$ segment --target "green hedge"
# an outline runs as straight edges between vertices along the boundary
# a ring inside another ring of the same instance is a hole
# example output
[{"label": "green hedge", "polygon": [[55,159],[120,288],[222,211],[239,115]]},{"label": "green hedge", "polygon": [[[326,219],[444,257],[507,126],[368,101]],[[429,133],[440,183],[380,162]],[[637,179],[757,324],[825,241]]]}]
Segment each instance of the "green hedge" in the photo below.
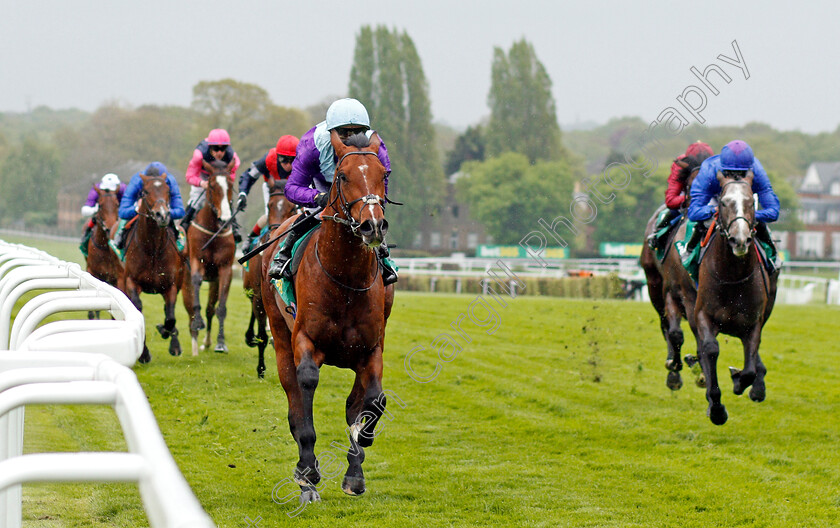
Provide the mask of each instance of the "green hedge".
[{"label": "green hedge", "polygon": [[[582,277],[548,278],[530,278],[521,279],[526,285],[526,289],[517,291],[518,295],[550,296],[555,297],[580,298],[623,298],[624,294],[621,280],[615,273],[602,276]],[[434,291],[440,293],[455,293],[458,279],[454,277],[419,275],[402,275],[396,285],[397,290],[408,291],[428,292],[432,291],[432,279],[434,278]],[[485,277],[461,277],[461,293],[472,294],[480,294],[483,290],[481,282]]]}]

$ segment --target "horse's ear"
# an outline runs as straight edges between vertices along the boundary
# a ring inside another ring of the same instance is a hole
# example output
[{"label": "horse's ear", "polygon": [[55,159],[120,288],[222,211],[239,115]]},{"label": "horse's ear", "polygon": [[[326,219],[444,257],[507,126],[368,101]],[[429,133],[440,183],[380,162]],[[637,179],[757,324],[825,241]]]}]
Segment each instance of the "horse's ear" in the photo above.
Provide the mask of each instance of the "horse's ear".
[{"label": "horse's ear", "polygon": [[689,165],[686,161],[682,160],[675,160],[676,165],[684,169],[686,169],[690,166]]},{"label": "horse's ear", "polygon": [[226,168],[227,172],[230,173],[233,171],[235,160],[232,159],[227,165]]},{"label": "horse's ear", "polygon": [[750,169],[746,172],[745,179],[749,179],[752,182],[754,179],[754,173],[752,169]]},{"label": "horse's ear", "polygon": [[205,171],[209,174],[213,172],[213,168],[212,167],[207,161],[203,160],[202,161],[202,166]]},{"label": "horse's ear", "polygon": [[370,138],[370,146],[371,150],[378,153],[380,146],[381,142],[381,138],[379,137],[378,133],[374,131]]},{"label": "horse's ear", "polygon": [[335,151],[336,155],[340,158],[344,155],[343,154],[348,148],[341,140],[336,129],[330,130],[330,137],[331,143]]},{"label": "horse's ear", "polygon": [[717,171],[717,173],[716,175],[718,183],[722,186],[725,181],[725,178],[722,172],[723,171]]}]

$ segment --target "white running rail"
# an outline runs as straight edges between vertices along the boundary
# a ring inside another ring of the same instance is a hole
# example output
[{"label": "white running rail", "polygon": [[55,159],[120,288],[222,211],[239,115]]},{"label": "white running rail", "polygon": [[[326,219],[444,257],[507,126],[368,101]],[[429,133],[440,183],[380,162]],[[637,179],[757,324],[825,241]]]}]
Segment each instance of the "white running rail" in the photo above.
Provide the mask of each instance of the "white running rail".
[{"label": "white running rail", "polygon": [[[137,482],[151,527],[182,528],[214,527],[213,522],[201,507],[168,451],[146,397],[133,372],[129,369],[142,352],[145,330],[144,319],[122,292],[92,277],[77,265],[61,261],[41,251],[0,241],[0,528],[20,528],[22,519],[21,483],[38,481],[124,481]],[[108,404],[114,407],[125,437],[129,452],[23,454],[24,406],[33,403]],[[61,312],[74,312],[99,310],[108,312],[114,320],[60,320],[43,323],[48,317]],[[13,309],[25,295],[44,290],[25,302],[12,321]]]}]

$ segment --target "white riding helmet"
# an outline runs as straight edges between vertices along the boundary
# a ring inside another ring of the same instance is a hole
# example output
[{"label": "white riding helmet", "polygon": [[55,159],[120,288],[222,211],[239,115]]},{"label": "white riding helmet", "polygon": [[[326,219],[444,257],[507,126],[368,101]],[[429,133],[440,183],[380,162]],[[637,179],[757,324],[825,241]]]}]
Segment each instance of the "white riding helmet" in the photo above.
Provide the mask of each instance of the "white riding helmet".
[{"label": "white riding helmet", "polygon": [[119,178],[116,174],[112,173],[108,173],[102,177],[100,185],[100,189],[107,191],[115,191],[119,189],[121,183]]},{"label": "white riding helmet", "polygon": [[364,105],[356,99],[347,98],[337,100],[331,104],[326,113],[326,126],[327,130],[332,130],[339,127],[351,125],[362,126],[370,129],[370,121],[368,113]]}]

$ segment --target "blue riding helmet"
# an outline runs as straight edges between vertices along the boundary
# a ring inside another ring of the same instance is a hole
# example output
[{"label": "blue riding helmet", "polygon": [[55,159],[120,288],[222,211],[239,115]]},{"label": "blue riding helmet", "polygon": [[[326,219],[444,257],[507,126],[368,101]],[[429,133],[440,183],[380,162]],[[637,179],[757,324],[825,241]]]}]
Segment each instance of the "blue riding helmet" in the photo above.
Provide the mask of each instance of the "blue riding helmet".
[{"label": "blue riding helmet", "polygon": [[745,142],[741,140],[734,140],[722,148],[720,155],[721,170],[745,171],[752,168],[754,160],[754,155],[750,146]]}]

